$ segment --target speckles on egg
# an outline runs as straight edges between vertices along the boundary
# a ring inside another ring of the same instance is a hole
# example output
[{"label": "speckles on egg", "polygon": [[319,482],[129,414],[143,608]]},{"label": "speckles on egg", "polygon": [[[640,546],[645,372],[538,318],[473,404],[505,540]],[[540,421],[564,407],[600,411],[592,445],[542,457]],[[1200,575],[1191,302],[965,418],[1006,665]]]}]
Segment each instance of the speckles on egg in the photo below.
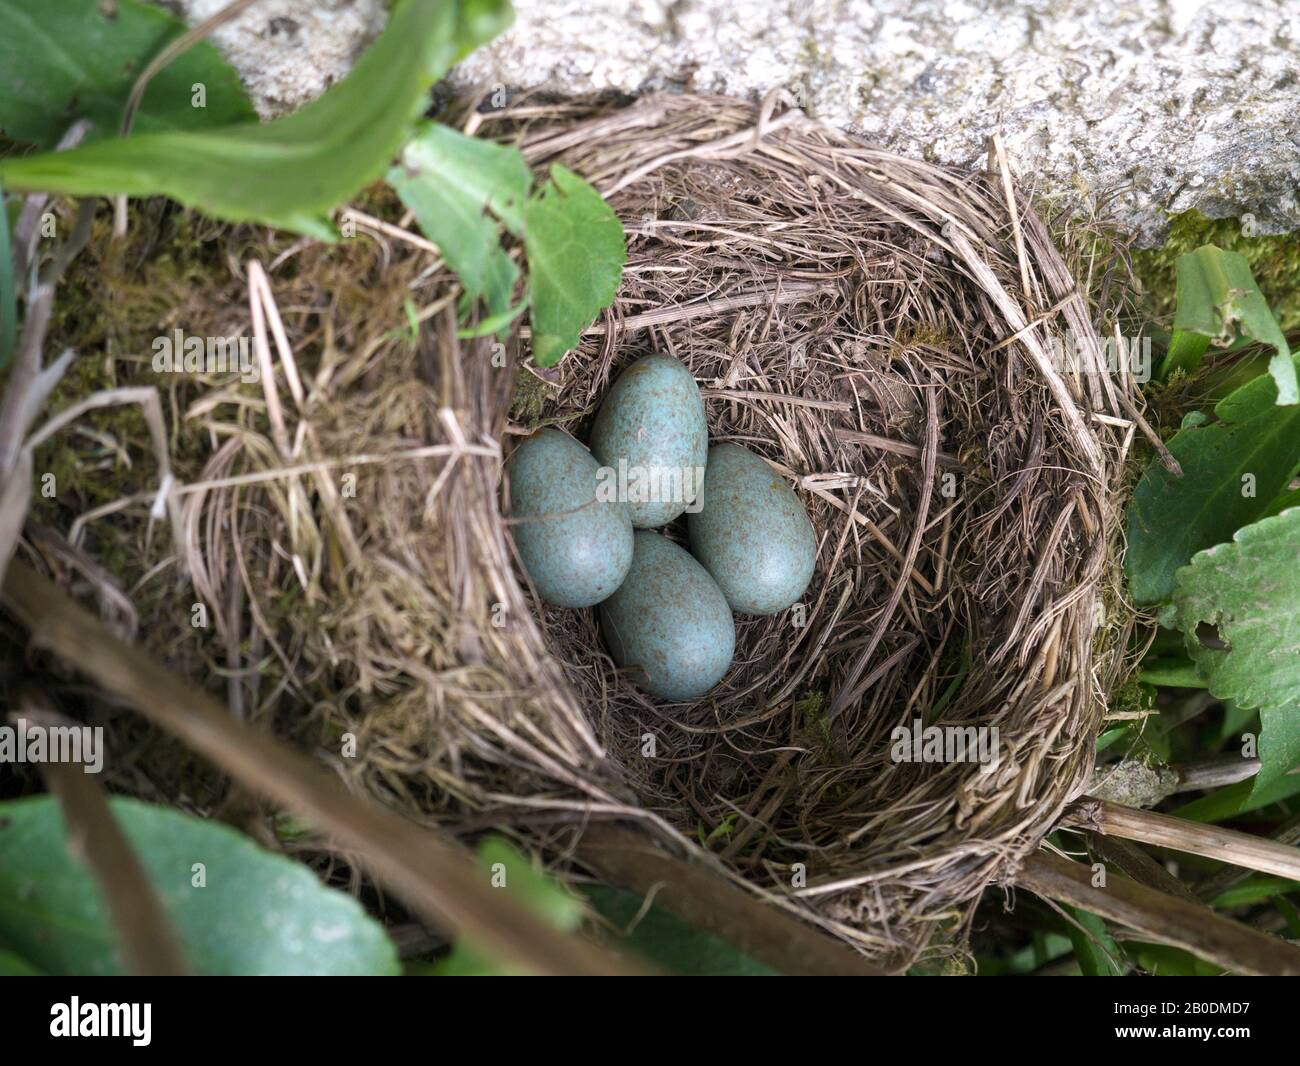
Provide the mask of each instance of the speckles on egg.
[{"label": "speckles on egg", "polygon": [[696,499],[709,445],[702,398],[692,373],[679,361],[666,355],[653,354],[634,362],[614,383],[596,415],[590,438],[592,452],[602,465],[618,474],[620,484],[627,485],[632,524],[639,529],[664,525],[681,515]]},{"label": "speckles on egg", "polygon": [[622,587],[599,607],[601,629],[613,659],[619,666],[631,668],[632,679],[649,693],[671,701],[701,697],[721,679],[731,662],[735,645],[734,620],[725,598],[709,574],[687,551],[655,532],[637,531],[631,568]]},{"label": "speckles on egg", "polygon": [[597,498],[598,463],[582,445],[558,430],[547,428],[535,433],[518,446],[510,460],[511,518],[530,520],[513,522],[512,531],[523,565],[542,599],[561,608],[593,606],[613,593],[623,581],[632,562],[633,536],[627,503]]},{"label": "speckles on egg", "polygon": [[692,552],[718,584],[733,609],[742,614],[772,615],[796,603],[810,582],[816,563],[817,541],[807,512],[787,483],[760,456],[734,443],[720,443],[709,449],[702,508],[687,519]]}]

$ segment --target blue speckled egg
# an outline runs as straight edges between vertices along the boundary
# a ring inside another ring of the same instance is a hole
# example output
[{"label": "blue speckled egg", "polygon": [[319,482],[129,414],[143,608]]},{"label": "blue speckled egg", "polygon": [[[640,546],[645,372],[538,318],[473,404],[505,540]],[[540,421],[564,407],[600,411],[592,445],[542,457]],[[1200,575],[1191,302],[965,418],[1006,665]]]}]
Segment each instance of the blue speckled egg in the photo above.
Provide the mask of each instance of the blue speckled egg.
[{"label": "blue speckled egg", "polygon": [[580,443],[556,429],[544,428],[523,441],[513,453],[508,466],[512,520],[511,530],[523,564],[541,599],[560,607],[582,607],[594,605],[612,594],[624,580],[633,558],[633,533],[627,504],[597,496],[598,463]]},{"label": "blue speckled egg", "polygon": [[702,507],[688,518],[689,541],[694,555],[715,580],[732,608],[739,613],[765,615],[780,612],[798,601],[812,577],[816,562],[817,540],[805,508],[788,485],[761,457],[735,443],[719,443],[709,449]]},{"label": "blue speckled egg", "polygon": [[693,375],[680,361],[657,353],[643,358],[631,365],[611,387],[595,419],[590,438],[592,453],[618,480],[621,498],[629,500],[634,527],[649,528],[666,524],[682,514],[697,498],[707,457],[708,436],[702,399]]},{"label": "blue speckled egg", "polygon": [[676,702],[702,696],[721,679],[731,662],[735,645],[734,618],[721,591],[705,570],[687,551],[655,532],[637,531],[631,569],[621,587],[598,608],[601,630],[614,661],[620,666],[633,668],[633,681],[650,694]]}]

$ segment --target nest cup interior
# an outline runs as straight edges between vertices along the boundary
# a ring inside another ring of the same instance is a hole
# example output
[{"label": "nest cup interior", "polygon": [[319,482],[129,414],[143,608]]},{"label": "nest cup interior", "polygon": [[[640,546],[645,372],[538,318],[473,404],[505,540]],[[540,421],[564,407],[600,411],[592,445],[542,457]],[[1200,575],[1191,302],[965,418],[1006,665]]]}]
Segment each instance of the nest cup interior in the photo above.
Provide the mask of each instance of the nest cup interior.
[{"label": "nest cup interior", "polygon": [[[734,441],[762,455],[796,488],[819,538],[816,572],[799,605],[771,618],[737,616],[736,658],[721,683],[698,700],[672,704],[646,696],[609,660],[591,610],[558,610],[530,601],[550,654],[637,804],[714,853],[755,886],[788,896],[797,863],[820,889],[797,897],[822,920],[875,947],[920,946],[948,905],[993,880],[1009,854],[1033,845],[1084,770],[1100,704],[1093,663],[1099,582],[1106,569],[1111,525],[1104,471],[1031,358],[1010,339],[1024,323],[1006,315],[991,287],[1050,304],[1052,271],[1014,247],[1007,205],[994,185],[878,152],[788,113],[789,125],[754,137],[755,112],[729,101],[702,113],[663,98],[591,123],[586,138],[534,132],[524,139],[535,162],[558,158],[603,185],[629,233],[629,258],[617,302],[550,384],[530,383],[514,399],[530,425],[557,424],[585,442],[594,413],[621,369],[650,351],[671,354],[690,368],[702,390],[711,442]],[[896,759],[897,729],[919,725],[983,727],[996,752],[993,764]],[[1027,217],[1042,254],[1055,255],[1038,220]],[[974,247],[990,278],[967,262]],[[684,542],[681,519],[664,532]]]}]

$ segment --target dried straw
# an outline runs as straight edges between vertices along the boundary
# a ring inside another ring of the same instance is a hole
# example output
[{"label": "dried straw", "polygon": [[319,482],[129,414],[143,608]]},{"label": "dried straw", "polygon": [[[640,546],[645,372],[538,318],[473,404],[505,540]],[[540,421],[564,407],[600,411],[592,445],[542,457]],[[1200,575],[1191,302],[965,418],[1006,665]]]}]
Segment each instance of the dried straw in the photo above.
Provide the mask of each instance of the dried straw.
[{"label": "dried straw", "polygon": [[[627,225],[631,252],[619,298],[554,374],[526,374],[527,331],[505,344],[456,338],[454,281],[430,251],[388,222],[366,226],[385,277],[400,277],[424,327],[416,345],[395,331],[338,337],[298,249],[250,272],[253,322],[268,375],[264,418],[241,413],[216,433],[201,481],[181,486],[189,572],[220,633],[231,713],[270,720],[319,749],[356,788],[465,838],[492,827],[513,834],[567,865],[592,820],[623,820],[869,954],[902,966],[932,943],[959,936],[983,888],[1008,880],[1088,780],[1105,694],[1124,673],[1125,610],[1116,593],[1117,493],[1134,427],[1128,381],[1106,375],[1086,304],[1041,222],[1004,175],[964,175],[874,149],[768,100],[760,109],[729,99],[656,94],[627,107],[536,106],[473,116],[479,134],[517,141],[536,168],[560,161],[595,182]],[[541,606],[517,565],[503,512],[502,459],[513,434],[555,423],[581,438],[618,370],[652,349],[686,362],[704,389],[710,436],[756,449],[799,489],[819,537],[818,569],[802,606],[771,619],[739,618],[735,665],[716,689],[694,703],[662,705],[627,684],[604,653],[591,613]],[[1002,759],[991,774],[972,763],[893,762],[890,732],[919,718],[934,725],[998,727]],[[1082,365],[1062,366],[1053,344],[1067,333]],[[358,737],[357,759],[336,754],[343,732]]]}]

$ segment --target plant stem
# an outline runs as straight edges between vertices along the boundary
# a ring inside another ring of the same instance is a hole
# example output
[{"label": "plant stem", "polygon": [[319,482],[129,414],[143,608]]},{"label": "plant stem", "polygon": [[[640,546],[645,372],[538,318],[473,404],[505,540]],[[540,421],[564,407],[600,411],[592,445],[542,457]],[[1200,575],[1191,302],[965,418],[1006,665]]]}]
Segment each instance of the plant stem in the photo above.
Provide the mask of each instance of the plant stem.
[{"label": "plant stem", "polygon": [[1026,860],[1016,878],[1016,885],[1042,897],[1074,905],[1136,931],[1138,938],[1179,947],[1238,974],[1300,976],[1300,948],[1231,920],[1202,905],[1161,893],[1124,877],[1110,876],[1104,888],[1093,886],[1091,871],[1085,865],[1039,852]]},{"label": "plant stem", "polygon": [[[109,807],[104,790],[80,763],[52,761],[41,764],[41,771],[51,792],[58,798],[67,828],[67,846],[72,856],[83,861],[99,885],[119,941],[119,949],[126,967],[137,976],[186,976],[189,971],[169,920],[138,858]],[[20,713],[9,715],[46,728],[79,728],[79,724],[48,708],[48,701],[33,692],[23,696]]]},{"label": "plant stem", "polygon": [[1062,824],[1082,826],[1105,835],[1111,835],[1201,856],[1294,880],[1300,880],[1300,849],[1233,830],[1194,822],[1164,814],[1127,807],[1107,801],[1086,797],[1066,811]]},{"label": "plant stem", "polygon": [[611,826],[588,826],[577,851],[581,861],[608,882],[645,895],[658,888],[653,901],[692,924],[731,942],[743,951],[787,975],[884,976],[884,972],[828,936],[744,892],[707,868],[676,859],[639,834]]}]

